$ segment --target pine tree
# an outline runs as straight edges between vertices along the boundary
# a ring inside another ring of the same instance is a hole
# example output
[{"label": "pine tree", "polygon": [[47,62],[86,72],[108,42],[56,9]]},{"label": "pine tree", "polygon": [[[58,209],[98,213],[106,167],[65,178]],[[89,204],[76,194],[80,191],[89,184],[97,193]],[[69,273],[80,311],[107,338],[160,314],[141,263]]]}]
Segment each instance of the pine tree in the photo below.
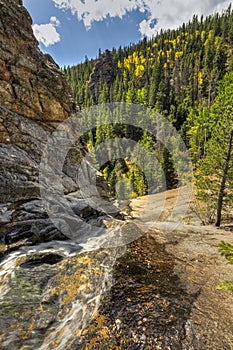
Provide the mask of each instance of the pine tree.
[{"label": "pine tree", "polygon": [[199,188],[199,196],[211,204],[212,207],[216,213],[216,218],[215,225],[220,227],[222,215],[222,211],[232,199],[233,195],[232,187],[233,183],[233,72],[225,74],[226,75],[220,84],[218,90],[218,94],[211,109],[209,122],[211,131],[211,136],[206,146],[206,156],[200,163],[197,184]]},{"label": "pine tree", "polygon": [[175,171],[174,164],[171,155],[166,147],[164,147],[163,150],[162,159],[161,164],[163,169],[166,182],[166,188],[169,189],[173,188],[177,183],[177,175]]},{"label": "pine tree", "polygon": [[[100,71],[100,79],[96,83],[95,89],[96,95],[90,87],[89,79],[94,67],[98,61],[86,59],[83,63],[73,67],[65,67],[64,72],[71,87],[74,95],[74,99],[82,109],[97,103],[104,103],[113,101],[135,103],[150,107],[158,111],[170,121],[179,131],[191,152],[195,171],[197,168],[200,173],[197,181],[202,182],[203,189],[200,191],[215,212],[223,169],[215,171],[210,163],[217,164],[215,158],[211,159],[211,144],[218,135],[214,127],[216,123],[212,107],[217,93],[218,82],[228,72],[233,72],[233,52],[232,48],[233,34],[233,12],[230,6],[224,13],[199,18],[195,15],[191,21],[174,30],[161,31],[150,40],[143,40],[136,44],[112,50],[112,69],[106,86],[101,78],[104,72]],[[146,146],[151,145],[150,152],[155,152],[162,164],[169,186],[175,174],[170,177],[173,172],[171,156],[161,145],[153,146],[149,135],[139,128],[129,127],[122,120],[118,120],[112,125],[99,128],[85,136],[89,147],[94,146],[98,143],[114,137],[128,137]],[[136,166],[131,164],[126,177],[132,179],[137,195],[146,193],[147,187],[143,173]],[[109,162],[102,170],[114,188],[118,178],[117,172],[120,171],[114,162]],[[224,209],[229,198],[229,183],[231,175],[231,167],[224,172],[227,172],[224,195],[222,200]],[[222,148],[229,149],[229,143],[224,141]],[[150,173],[148,169],[152,164],[146,165],[147,175]],[[204,165],[205,161],[207,170],[205,175]],[[222,156],[227,160],[227,154]],[[222,135],[224,140],[227,134]],[[101,120],[103,124],[103,116]]]}]

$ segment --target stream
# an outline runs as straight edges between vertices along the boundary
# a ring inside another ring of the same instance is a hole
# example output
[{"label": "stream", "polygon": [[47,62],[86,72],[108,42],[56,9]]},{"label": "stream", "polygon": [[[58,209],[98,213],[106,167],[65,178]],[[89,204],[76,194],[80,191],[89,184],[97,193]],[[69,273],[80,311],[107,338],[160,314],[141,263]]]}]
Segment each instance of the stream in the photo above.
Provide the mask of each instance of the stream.
[{"label": "stream", "polygon": [[54,241],[36,246],[23,248],[8,255],[0,264],[1,287],[0,292],[0,311],[1,349],[66,349],[76,333],[82,330],[97,310],[99,306],[101,295],[111,287],[112,282],[111,273],[117,254],[116,249],[108,251],[101,249],[92,252],[88,252],[81,248],[73,242]]},{"label": "stream", "polygon": [[190,345],[195,343],[187,321],[192,304],[197,297],[197,293],[192,295],[186,291],[185,287],[174,272],[174,257],[166,252],[165,247],[157,242],[148,232],[126,246],[113,248],[94,245],[95,249],[87,244],[82,247],[71,241],[54,241],[20,249],[11,253],[1,261],[0,266],[1,283],[0,288],[0,317],[1,343],[0,349],[37,349],[41,350],[94,349],[191,349]]}]

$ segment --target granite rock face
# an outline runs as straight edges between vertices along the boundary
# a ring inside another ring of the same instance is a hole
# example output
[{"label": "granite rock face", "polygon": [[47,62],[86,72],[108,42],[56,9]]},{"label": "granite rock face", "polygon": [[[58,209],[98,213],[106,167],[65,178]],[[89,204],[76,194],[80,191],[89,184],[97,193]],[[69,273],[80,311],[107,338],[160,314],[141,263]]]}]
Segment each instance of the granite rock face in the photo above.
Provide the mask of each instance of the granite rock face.
[{"label": "granite rock face", "polygon": [[[34,243],[52,239],[62,238],[61,234],[50,221],[42,202],[39,183],[39,168],[43,149],[46,145],[49,136],[61,122],[65,121],[68,117],[78,115],[77,109],[72,98],[70,89],[62,72],[50,56],[42,53],[39,49],[31,27],[32,21],[29,14],[22,4],[22,0],[0,0],[0,220],[1,224],[0,233],[0,241],[7,243],[16,242],[20,239]],[[77,215],[83,217],[87,215],[96,215],[96,210],[92,211],[88,204],[85,204],[80,195],[79,187],[77,183],[77,167],[86,151],[84,146],[77,141],[68,152],[61,176],[65,196],[72,192],[71,202],[74,207],[78,208]],[[108,190],[101,177],[97,176],[97,181],[101,194]],[[59,155],[60,150],[54,149],[54,154]]]},{"label": "granite rock face", "polygon": [[27,11],[23,6],[21,0],[0,0],[0,11],[1,15],[0,20],[0,95],[1,105],[11,111],[50,126],[53,122],[65,120],[71,113],[75,111],[75,106],[71,98],[71,93],[64,76],[57,65],[49,55],[45,55],[39,50],[37,41],[33,34],[31,26],[32,21]]},{"label": "granite rock face", "polygon": [[112,53],[108,50],[106,50],[98,59],[96,63],[90,76],[89,82],[89,86],[95,102],[99,101],[98,100],[99,94],[100,93],[99,89],[100,79],[103,85],[106,83],[107,87],[109,87],[111,82],[114,80],[115,76],[115,69],[117,68],[114,68],[116,65],[113,58]]}]

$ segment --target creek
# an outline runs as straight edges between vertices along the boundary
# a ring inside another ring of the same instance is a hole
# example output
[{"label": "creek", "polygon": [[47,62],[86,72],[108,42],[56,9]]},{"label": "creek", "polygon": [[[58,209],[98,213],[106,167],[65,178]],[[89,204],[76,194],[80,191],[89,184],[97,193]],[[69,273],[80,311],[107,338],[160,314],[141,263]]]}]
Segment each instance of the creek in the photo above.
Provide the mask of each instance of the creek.
[{"label": "creek", "polygon": [[[188,328],[187,321],[192,304],[196,297],[196,293],[190,295],[174,271],[174,257],[167,253],[163,244],[158,243],[148,232],[127,245],[119,247],[108,247],[88,244],[81,246],[71,241],[54,241],[29,247],[22,247],[18,250],[9,254],[0,262],[0,270],[1,282],[0,289],[1,349],[36,349],[40,350],[95,349],[186,349],[185,341]],[[127,229],[127,234],[135,234],[129,231],[134,229],[134,225]],[[106,233],[105,242],[109,238]]]}]

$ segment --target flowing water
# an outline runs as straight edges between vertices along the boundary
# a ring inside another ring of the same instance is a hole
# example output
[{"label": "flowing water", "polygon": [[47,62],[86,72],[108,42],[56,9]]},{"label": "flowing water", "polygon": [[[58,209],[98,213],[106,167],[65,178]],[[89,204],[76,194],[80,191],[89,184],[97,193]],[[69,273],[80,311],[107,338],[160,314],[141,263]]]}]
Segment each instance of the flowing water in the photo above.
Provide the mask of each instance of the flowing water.
[{"label": "flowing water", "polygon": [[83,329],[97,310],[100,302],[101,295],[111,287],[112,282],[111,271],[117,257],[122,249],[104,249],[88,252],[73,242],[62,242],[56,241],[22,249],[11,254],[0,263],[1,287],[0,301],[1,309],[1,349],[19,349],[23,346],[29,349],[66,349],[71,339]]},{"label": "flowing water", "polygon": [[127,246],[117,247],[98,246],[95,239],[95,246],[88,244],[80,246],[70,241],[56,241],[23,248],[11,253],[3,259],[0,265],[1,286],[0,303],[0,317],[1,343],[0,349],[38,349],[42,350],[95,349],[190,349],[186,345],[187,332],[188,326],[187,321],[191,306],[196,296],[188,294],[178,277],[174,272],[174,258],[166,252],[163,245],[157,243],[148,233]]}]

